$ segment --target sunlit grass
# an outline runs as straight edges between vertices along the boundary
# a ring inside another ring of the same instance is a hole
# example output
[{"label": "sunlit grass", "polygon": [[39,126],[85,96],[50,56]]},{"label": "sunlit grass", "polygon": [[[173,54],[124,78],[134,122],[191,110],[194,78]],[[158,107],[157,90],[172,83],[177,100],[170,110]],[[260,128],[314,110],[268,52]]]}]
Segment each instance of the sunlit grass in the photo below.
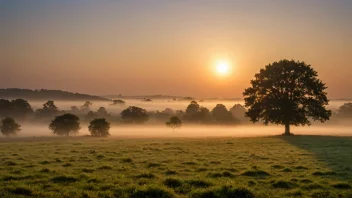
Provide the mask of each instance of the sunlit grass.
[{"label": "sunlit grass", "polygon": [[245,193],[249,196],[262,197],[331,197],[339,196],[344,197],[351,196],[352,174],[352,138],[297,136],[293,137],[243,138],[171,139],[126,139],[104,138],[75,137],[69,138],[24,138],[12,139],[8,142],[3,139],[0,145],[0,197],[28,196],[39,197],[190,197],[220,197],[233,196],[237,193]]}]

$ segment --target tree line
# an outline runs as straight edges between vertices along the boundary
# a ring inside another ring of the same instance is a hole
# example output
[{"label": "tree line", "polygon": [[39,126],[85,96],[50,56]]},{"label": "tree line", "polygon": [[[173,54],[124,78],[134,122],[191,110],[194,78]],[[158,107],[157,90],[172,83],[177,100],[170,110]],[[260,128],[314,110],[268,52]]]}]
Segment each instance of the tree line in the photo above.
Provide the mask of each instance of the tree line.
[{"label": "tree line", "polygon": [[[49,127],[57,134],[61,134],[61,131],[68,131],[57,127],[60,125],[74,125],[72,132],[76,132],[80,129],[78,124],[80,119],[90,122],[90,125],[99,126],[103,123],[103,119],[110,124],[108,121],[115,121],[119,118],[119,123],[136,124],[141,124],[153,119],[165,122],[166,125],[174,129],[181,126],[182,122],[204,124],[236,124],[250,121],[253,122],[261,122],[266,125],[270,123],[285,126],[285,135],[291,135],[290,128],[291,125],[300,126],[310,125],[312,121],[317,121],[324,122],[330,119],[332,112],[326,108],[329,102],[326,91],[327,87],[318,77],[318,73],[309,65],[303,62],[291,60],[282,60],[267,65],[256,74],[251,82],[251,86],[243,92],[245,103],[244,107],[239,104],[235,105],[229,110],[222,104],[218,104],[211,110],[202,106],[196,101],[190,102],[185,111],[181,110],[174,110],[167,108],[163,111],[148,111],[142,108],[134,106],[130,106],[122,111],[119,116],[111,116],[104,107],[100,107],[96,112],[90,110],[92,104],[89,100],[80,107],[73,106],[70,111],[60,111],[56,106],[53,101],[48,101],[39,109],[34,112],[31,106],[26,100],[18,99],[12,101],[0,99],[0,117],[5,117],[2,124],[6,130],[7,123],[11,123],[15,128],[20,126],[13,119],[24,120],[29,117],[36,121],[47,121],[47,119],[53,119]],[[352,117],[352,103],[345,103],[334,115],[337,117]],[[111,105],[124,105],[127,103],[122,100],[114,100]],[[80,118],[75,114],[85,115]],[[55,125],[56,121],[61,124]]]}]

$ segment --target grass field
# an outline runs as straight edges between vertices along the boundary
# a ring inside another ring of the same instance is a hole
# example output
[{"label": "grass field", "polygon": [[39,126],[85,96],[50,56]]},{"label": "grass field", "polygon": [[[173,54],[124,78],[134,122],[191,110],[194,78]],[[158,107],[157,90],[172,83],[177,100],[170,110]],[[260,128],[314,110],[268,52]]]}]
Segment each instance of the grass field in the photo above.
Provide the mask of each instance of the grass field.
[{"label": "grass field", "polygon": [[77,137],[67,138],[58,137],[32,138],[0,138],[0,197],[23,197],[27,196],[38,197],[141,197],[190,197],[194,198],[231,197],[312,197],[316,198],[337,197],[352,197],[352,137],[296,136],[292,137],[225,138],[181,139],[128,139]]}]

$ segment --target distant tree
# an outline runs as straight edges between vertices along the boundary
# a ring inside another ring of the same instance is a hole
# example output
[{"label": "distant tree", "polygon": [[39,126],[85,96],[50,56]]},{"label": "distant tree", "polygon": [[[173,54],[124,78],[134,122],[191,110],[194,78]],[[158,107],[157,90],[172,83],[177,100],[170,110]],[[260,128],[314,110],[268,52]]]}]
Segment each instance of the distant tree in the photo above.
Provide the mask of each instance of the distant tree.
[{"label": "distant tree", "polygon": [[89,112],[92,106],[92,103],[90,101],[86,101],[81,107],[81,109],[80,109],[83,114],[85,114]]},{"label": "distant tree", "polygon": [[239,104],[235,104],[232,108],[229,109],[231,110],[229,110],[234,118],[238,120],[242,121],[246,120],[246,118],[245,114],[247,110],[246,109],[243,105]]},{"label": "distant tree", "polygon": [[12,103],[8,100],[4,99],[0,99],[0,117],[2,118],[10,115],[10,114],[12,110]]},{"label": "distant tree", "polygon": [[117,100],[113,100],[113,104],[111,105],[124,105],[127,103],[125,101],[118,99]]},{"label": "distant tree", "polygon": [[189,121],[196,122],[202,122],[209,121],[211,117],[210,113],[208,109],[199,105],[196,101],[191,101],[191,102],[187,107],[184,115],[184,119]]},{"label": "distant tree", "polygon": [[337,115],[341,117],[352,118],[352,103],[348,102],[350,103],[346,103],[344,104],[340,107],[339,108],[337,113],[338,113]]},{"label": "distant tree", "polygon": [[144,98],[143,101],[146,102],[151,102],[152,100],[148,98]]},{"label": "distant tree", "polygon": [[26,100],[22,99],[16,99],[11,101],[11,115],[16,118],[21,119],[25,119],[27,116],[32,114],[33,112],[33,110],[30,104]]},{"label": "distant tree", "polygon": [[71,106],[71,111],[73,114],[78,113],[79,113],[79,108],[76,106]]},{"label": "distant tree", "polygon": [[174,111],[172,109],[168,108],[166,108],[166,109],[162,111],[148,112],[151,118],[152,117],[154,116],[156,120],[165,122],[167,120],[172,116],[174,115]]},{"label": "distant tree", "polygon": [[99,117],[106,118],[106,117],[110,116],[106,109],[107,108],[101,107],[97,110],[97,116]]},{"label": "distant tree", "polygon": [[171,117],[169,121],[165,123],[167,127],[169,127],[173,129],[173,132],[175,128],[180,128],[182,125],[182,121],[176,116],[172,116],[174,117]]},{"label": "distant tree", "polygon": [[185,116],[185,112],[182,110],[175,110],[177,111],[173,114],[176,116],[180,118],[184,118]]},{"label": "distant tree", "polygon": [[6,117],[8,118],[4,118],[2,121],[1,127],[1,131],[4,136],[14,135],[21,130],[21,126],[12,118]]},{"label": "distant tree", "polygon": [[144,109],[138,107],[132,106],[129,107],[121,112],[121,117],[123,121],[130,123],[143,123],[147,121],[148,121],[149,117],[147,111]]},{"label": "distant tree", "polygon": [[233,121],[234,121],[234,117],[233,119],[231,112],[227,110],[225,106],[222,104],[217,104],[211,112],[212,115],[214,119],[218,122],[223,123],[227,123]]},{"label": "distant tree", "polygon": [[198,115],[200,111],[200,105],[195,101],[191,101],[191,102],[187,107],[185,113],[185,119],[192,121],[194,121],[198,120]]},{"label": "distant tree", "polygon": [[95,112],[91,111],[89,111],[85,116],[85,121],[88,122],[91,120],[93,120],[93,119],[97,118],[97,114]]},{"label": "distant tree", "polygon": [[48,118],[55,116],[59,113],[58,107],[54,104],[54,101],[47,101],[44,105],[43,103],[43,108],[39,109],[36,111],[37,117],[50,117]]},{"label": "distant tree", "polygon": [[84,109],[90,109],[93,104],[91,103],[93,102],[87,101],[82,105],[83,110]]},{"label": "distant tree", "polygon": [[105,120],[107,119],[103,118],[99,118],[91,121],[89,127],[88,127],[90,132],[92,136],[103,137],[109,136],[110,123]]},{"label": "distant tree", "polygon": [[80,129],[80,126],[79,119],[76,115],[70,114],[63,114],[65,115],[57,116],[56,116],[49,126],[49,127],[53,132],[55,134],[60,135],[64,135],[69,136],[70,133],[75,134],[77,134]]},{"label": "distant tree", "polygon": [[258,73],[255,75],[255,79],[251,81],[251,87],[250,87],[244,91],[245,106],[249,108],[246,114],[251,120],[253,122],[263,121],[266,125],[270,123],[285,125],[285,135],[290,135],[290,125],[300,126],[310,125],[309,117],[313,119],[323,122],[329,119],[331,115],[331,111],[325,108],[328,103],[328,101],[325,90],[327,88],[323,82],[317,78],[317,73],[311,66],[306,64],[303,62],[298,62],[286,60],[282,60],[268,65]]}]

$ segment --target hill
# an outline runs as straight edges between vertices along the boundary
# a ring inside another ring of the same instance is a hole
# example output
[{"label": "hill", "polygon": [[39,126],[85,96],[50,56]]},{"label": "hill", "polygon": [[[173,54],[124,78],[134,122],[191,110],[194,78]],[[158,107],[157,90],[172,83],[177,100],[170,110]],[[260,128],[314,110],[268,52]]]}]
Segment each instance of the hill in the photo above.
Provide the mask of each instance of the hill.
[{"label": "hill", "polygon": [[59,100],[76,101],[80,100],[99,101],[108,101],[110,100],[102,97],[90,95],[85,94],[75,93],[59,90],[48,90],[44,89],[38,90],[23,89],[15,88],[9,88],[7,89],[0,89],[0,98],[7,99],[12,99],[21,98],[27,100]]}]

